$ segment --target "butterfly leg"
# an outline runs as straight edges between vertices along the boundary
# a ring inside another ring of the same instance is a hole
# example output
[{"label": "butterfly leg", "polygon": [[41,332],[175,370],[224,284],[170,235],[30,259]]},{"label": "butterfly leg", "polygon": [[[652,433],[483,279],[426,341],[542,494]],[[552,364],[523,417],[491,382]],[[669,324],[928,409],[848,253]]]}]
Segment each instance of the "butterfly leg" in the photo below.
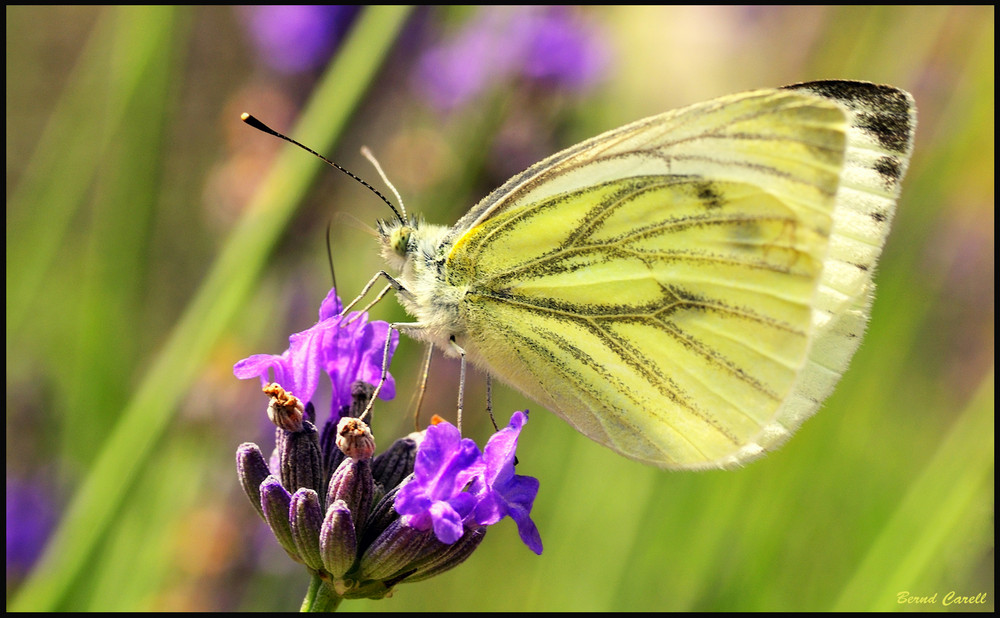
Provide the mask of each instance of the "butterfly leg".
[{"label": "butterfly leg", "polygon": [[423,366],[421,381],[418,389],[415,395],[415,402],[413,407],[414,430],[419,432],[419,415],[426,389],[427,383],[429,376],[429,371],[434,348],[432,344],[427,344]]},{"label": "butterfly leg", "polygon": [[464,349],[456,343],[455,336],[451,336],[449,340],[451,346],[460,356],[460,382],[458,392],[457,415],[457,425],[460,435],[462,430],[462,417],[464,402],[464,392],[466,372],[466,354]]},{"label": "butterfly leg", "polygon": [[391,285],[386,285],[376,296],[375,298],[364,307],[356,313],[356,316],[345,322],[345,326],[350,324],[359,319],[364,313],[368,311],[386,295],[391,288]]},{"label": "butterfly leg", "polygon": [[411,298],[410,292],[399,282],[385,271],[378,271],[363,288],[360,294],[342,309],[341,315],[346,315],[371,289],[379,279],[383,277],[388,281],[388,285],[378,294],[375,300],[364,308],[363,311],[367,311],[372,306],[384,297],[390,287],[398,293]]},{"label": "butterfly leg", "polygon": [[486,395],[487,401],[486,410],[495,431],[500,431],[497,425],[493,414],[492,393],[492,375],[488,373],[486,375]]},{"label": "butterfly leg", "polygon": [[388,376],[389,354],[393,330],[400,331],[408,328],[418,330],[424,327],[419,323],[390,323],[386,334],[386,338],[383,351],[382,371],[378,382],[366,407],[364,413],[359,417],[362,421],[368,416],[380,391]]}]

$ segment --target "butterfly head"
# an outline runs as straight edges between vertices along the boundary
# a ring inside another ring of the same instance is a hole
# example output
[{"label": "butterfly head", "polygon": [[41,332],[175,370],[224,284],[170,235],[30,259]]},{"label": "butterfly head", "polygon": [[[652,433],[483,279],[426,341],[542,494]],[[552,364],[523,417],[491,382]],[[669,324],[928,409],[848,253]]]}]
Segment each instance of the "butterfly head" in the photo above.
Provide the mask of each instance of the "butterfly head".
[{"label": "butterfly head", "polygon": [[418,226],[416,222],[411,223],[398,220],[386,221],[380,220],[377,225],[377,230],[382,256],[391,267],[398,272],[404,270],[408,257],[411,253],[415,233]]},{"label": "butterfly head", "polygon": [[394,228],[390,233],[388,239],[388,243],[393,253],[404,258],[407,254],[410,240],[413,233],[413,228],[407,225]]},{"label": "butterfly head", "polygon": [[450,311],[456,304],[455,294],[461,294],[460,290],[445,285],[442,279],[447,260],[449,227],[424,223],[422,219],[416,218],[405,222],[400,219],[378,222],[376,229],[378,234],[382,257],[393,272],[392,276],[398,299],[410,315],[414,316],[422,327],[409,332],[417,338],[436,343],[444,349],[448,349],[448,337],[456,332],[455,318]]}]

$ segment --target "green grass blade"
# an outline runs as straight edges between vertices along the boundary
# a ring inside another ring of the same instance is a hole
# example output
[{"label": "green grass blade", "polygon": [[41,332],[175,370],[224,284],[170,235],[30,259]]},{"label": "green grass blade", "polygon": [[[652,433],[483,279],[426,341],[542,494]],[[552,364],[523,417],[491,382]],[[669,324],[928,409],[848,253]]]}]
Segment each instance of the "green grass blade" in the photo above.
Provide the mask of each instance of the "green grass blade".
[{"label": "green grass blade", "polygon": [[[984,379],[975,395],[958,419],[926,468],[910,487],[904,499],[871,546],[868,553],[832,609],[836,611],[886,611],[913,608],[898,601],[898,594],[904,593],[929,597],[937,591],[939,604],[947,590],[922,590],[915,587],[925,580],[923,576],[937,565],[948,563],[949,542],[957,531],[966,530],[992,502],[992,483],[994,442],[994,375],[992,371]],[[871,582],[882,582],[881,586],[873,587]]]}]

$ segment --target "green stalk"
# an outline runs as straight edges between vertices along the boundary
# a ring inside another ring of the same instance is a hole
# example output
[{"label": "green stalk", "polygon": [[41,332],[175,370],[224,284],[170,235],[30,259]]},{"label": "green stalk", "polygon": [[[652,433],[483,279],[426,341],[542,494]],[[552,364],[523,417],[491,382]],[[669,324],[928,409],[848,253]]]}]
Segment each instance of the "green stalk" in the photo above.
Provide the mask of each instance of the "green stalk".
[{"label": "green stalk", "polygon": [[311,580],[309,588],[300,609],[301,612],[331,612],[336,611],[343,599],[343,598],[335,594],[319,577],[314,575]]}]

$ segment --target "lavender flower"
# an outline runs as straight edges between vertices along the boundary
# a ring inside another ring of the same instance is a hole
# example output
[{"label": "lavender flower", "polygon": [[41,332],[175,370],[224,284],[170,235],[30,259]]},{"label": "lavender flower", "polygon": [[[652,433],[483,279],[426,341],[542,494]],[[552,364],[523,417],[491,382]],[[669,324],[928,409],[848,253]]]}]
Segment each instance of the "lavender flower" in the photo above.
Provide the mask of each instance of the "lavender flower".
[{"label": "lavender flower", "polygon": [[418,62],[415,87],[423,99],[440,110],[449,111],[467,104],[491,87],[497,87],[517,79],[559,90],[582,91],[591,87],[603,77],[608,63],[608,48],[598,31],[575,17],[570,7],[485,7],[451,39],[427,51]]},{"label": "lavender flower", "polygon": [[446,422],[429,427],[416,458],[413,480],[403,486],[396,497],[394,504],[403,524],[421,530],[433,529],[438,539],[445,543],[452,543],[462,536],[465,527],[493,525],[509,514],[516,523],[523,542],[538,555],[542,552],[541,540],[536,527],[530,517],[530,512],[539,487],[538,479],[514,474],[514,453],[518,436],[527,419],[527,412],[514,412],[509,426],[492,435],[482,455],[472,440],[461,438],[456,428]]},{"label": "lavender flower", "polygon": [[249,33],[255,48],[262,61],[277,72],[285,74],[301,73],[321,67],[330,59],[360,10],[359,6],[338,5],[322,6],[277,5],[246,7],[240,9],[245,17]]},{"label": "lavender flower", "polygon": [[[314,577],[310,609],[333,609],[344,598],[383,598],[399,583],[423,580],[457,566],[471,555],[485,537],[486,528],[509,514],[517,524],[523,540],[538,554],[542,546],[529,512],[538,489],[537,480],[512,474],[517,437],[528,417],[516,411],[509,425],[491,438],[483,455],[472,440],[461,438],[456,428],[444,422],[396,441],[387,451],[373,458],[377,446],[368,426],[361,418],[373,392],[370,382],[381,376],[381,360],[388,324],[363,320],[342,327],[340,302],[332,290],[320,309],[320,321],[308,330],[291,336],[289,349],[281,355],[255,355],[237,363],[233,372],[240,378],[259,377],[269,398],[268,416],[277,427],[276,449],[269,464],[256,444],[245,443],[237,449],[237,470],[244,491],[290,557],[303,564]],[[331,377],[334,394],[332,412],[320,433],[316,428],[312,402],[321,368]]]},{"label": "lavender flower", "polygon": [[457,428],[447,422],[429,427],[417,455],[414,470],[414,480],[402,487],[395,500],[395,510],[402,515],[402,524],[421,530],[434,529],[434,533],[441,542],[448,544],[454,543],[464,532],[463,522],[472,512],[476,505],[475,497],[464,490],[482,468],[482,459],[478,448],[472,440],[462,438]]},{"label": "lavender flower", "polygon": [[[351,385],[357,381],[375,384],[381,377],[384,345],[389,327],[385,321],[367,322],[366,315],[353,312],[341,318],[342,303],[332,288],[320,307],[318,322],[308,330],[289,336],[289,349],[280,355],[256,354],[240,361],[234,367],[234,374],[241,379],[259,377],[263,386],[270,382],[275,382],[303,402],[311,402],[317,388],[321,371],[330,377],[332,388],[331,415],[339,417],[340,410],[351,403]],[[395,383],[390,374],[383,385],[379,397],[385,401],[395,396]],[[389,354],[390,358],[398,343],[398,333],[392,330]]]},{"label": "lavender flower", "polygon": [[[281,471],[271,471],[258,447],[250,442],[240,446],[237,452],[238,471],[244,491],[291,558],[303,564],[330,589],[331,598],[383,598],[399,583],[420,581],[453,568],[469,557],[485,537],[486,528],[508,514],[516,520],[523,539],[535,553],[541,553],[541,541],[529,514],[538,486],[537,479],[513,475],[513,452],[517,436],[526,421],[525,413],[515,412],[510,425],[491,437],[483,456],[471,440],[461,438],[454,427],[444,422],[395,442],[388,451],[371,460],[371,449],[354,449],[359,458],[345,457],[331,476],[325,491],[318,492],[298,479],[314,477],[316,457],[302,443],[320,446],[311,423],[305,420],[301,432],[286,432],[279,444]],[[368,434],[359,428],[364,422],[349,417],[337,423],[349,437],[339,442],[344,445]]]}]

